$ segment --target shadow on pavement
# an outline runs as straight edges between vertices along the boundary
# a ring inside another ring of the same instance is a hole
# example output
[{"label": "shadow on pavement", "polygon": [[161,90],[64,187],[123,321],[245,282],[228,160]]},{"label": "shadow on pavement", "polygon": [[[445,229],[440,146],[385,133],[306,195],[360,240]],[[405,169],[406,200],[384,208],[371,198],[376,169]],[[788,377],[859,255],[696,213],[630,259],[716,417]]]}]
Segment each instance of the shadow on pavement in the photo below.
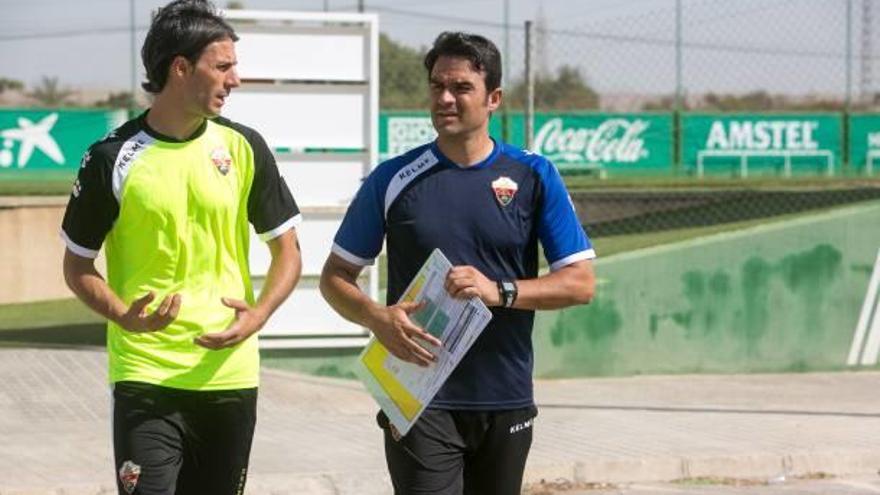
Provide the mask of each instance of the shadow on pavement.
[{"label": "shadow on pavement", "polygon": [[610,405],[568,404],[539,403],[538,407],[544,409],[566,409],[589,410],[628,411],[636,411],[659,412],[678,413],[682,412],[697,413],[742,414],[777,415],[829,416],[838,417],[851,417],[880,418],[880,413],[847,412],[831,411],[810,411],[775,409],[744,409],[708,407],[666,406]]},{"label": "shadow on pavement", "polygon": [[57,326],[0,331],[0,346],[75,346],[104,347],[106,343],[106,323],[88,323],[86,324],[75,324],[63,326]]}]

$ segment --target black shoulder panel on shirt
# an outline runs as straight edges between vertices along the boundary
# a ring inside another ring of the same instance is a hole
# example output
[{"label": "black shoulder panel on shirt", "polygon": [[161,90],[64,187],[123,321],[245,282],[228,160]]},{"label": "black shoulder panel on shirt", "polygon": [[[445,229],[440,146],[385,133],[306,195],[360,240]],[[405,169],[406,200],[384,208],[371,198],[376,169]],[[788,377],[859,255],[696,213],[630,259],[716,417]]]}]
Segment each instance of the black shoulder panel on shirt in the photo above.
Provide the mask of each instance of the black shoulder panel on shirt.
[{"label": "black shoulder panel on shirt", "polygon": [[142,129],[139,119],[133,119],[110,133],[101,140],[93,144],[84,154],[62,222],[62,229],[66,237],[77,247],[91,251],[98,251],[117,218],[119,211],[119,204],[113,193],[112,187],[113,167],[124,143]]},{"label": "black shoulder panel on shirt", "polygon": [[265,234],[281,226],[296,216],[300,213],[295,201],[287,185],[280,175],[274,156],[265,140],[256,130],[222,117],[218,117],[212,120],[216,124],[231,128],[243,136],[252,147],[254,158],[254,177],[248,199],[248,218],[258,234]]}]

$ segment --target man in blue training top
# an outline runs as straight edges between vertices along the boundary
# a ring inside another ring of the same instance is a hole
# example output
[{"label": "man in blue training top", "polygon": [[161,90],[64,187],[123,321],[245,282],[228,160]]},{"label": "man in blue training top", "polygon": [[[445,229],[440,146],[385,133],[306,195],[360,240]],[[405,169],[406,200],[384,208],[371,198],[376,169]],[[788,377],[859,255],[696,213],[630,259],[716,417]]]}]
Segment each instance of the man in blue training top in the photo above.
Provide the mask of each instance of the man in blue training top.
[{"label": "man in blue training top", "polygon": [[[579,222],[558,171],[547,159],[492,139],[487,132],[490,115],[501,105],[501,61],[497,46],[479,35],[447,32],[440,35],[423,61],[429,76],[432,121],[439,138],[378,166],[364,182],[341,224],[321,277],[321,291],[331,306],[343,316],[370,329],[392,354],[404,360],[426,366],[435,358],[418,340],[440,345],[439,341],[412,322],[411,316],[419,307],[413,303],[395,303],[434,248],[439,248],[455,266],[447,275],[446,290],[457,298],[479,297],[492,311],[494,317],[407,435],[401,438],[381,412],[378,419],[385,432],[386,459],[396,494],[520,494],[524,466],[532,440],[532,421],[536,414],[532,383],[533,355],[531,337],[535,310],[560,308],[591,301],[595,285],[591,261],[596,256]],[[388,263],[387,307],[374,303],[357,285],[358,274],[379,255],[386,235]],[[550,265],[550,273],[538,277],[538,241]]]}]

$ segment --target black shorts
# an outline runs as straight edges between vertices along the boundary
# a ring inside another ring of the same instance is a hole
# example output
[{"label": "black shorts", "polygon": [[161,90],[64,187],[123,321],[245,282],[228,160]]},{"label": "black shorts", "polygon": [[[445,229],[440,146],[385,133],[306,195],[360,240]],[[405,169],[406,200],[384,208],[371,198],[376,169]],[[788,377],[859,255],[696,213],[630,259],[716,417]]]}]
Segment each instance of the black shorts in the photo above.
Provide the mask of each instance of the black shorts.
[{"label": "black shorts", "polygon": [[189,391],[136,382],[117,382],[114,387],[113,430],[117,485],[120,495],[238,495],[243,494],[256,418],[257,389],[213,391]]},{"label": "black shorts", "polygon": [[538,410],[533,406],[528,408],[500,411],[453,411],[427,408],[406,435],[399,440],[395,440],[390,431],[387,416],[381,412],[377,415],[377,421],[384,431],[386,460],[396,495],[520,495],[523,472],[532,441],[532,426]]}]

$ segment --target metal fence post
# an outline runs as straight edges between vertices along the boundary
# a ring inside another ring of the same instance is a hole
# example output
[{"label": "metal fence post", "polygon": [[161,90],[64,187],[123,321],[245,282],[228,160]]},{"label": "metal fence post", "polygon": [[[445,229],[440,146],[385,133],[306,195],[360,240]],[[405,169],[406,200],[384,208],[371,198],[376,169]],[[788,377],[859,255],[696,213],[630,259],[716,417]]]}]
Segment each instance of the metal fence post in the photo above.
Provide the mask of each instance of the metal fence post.
[{"label": "metal fence post", "polygon": [[534,39],[534,26],[532,21],[527,20],[525,23],[525,69],[526,93],[525,112],[525,148],[529,150],[533,151],[534,139],[534,104],[535,76],[533,55]]},{"label": "metal fence post", "polygon": [[841,142],[843,143],[841,153],[841,174],[845,175],[851,170],[851,158],[849,155],[849,115],[851,110],[852,86],[852,0],[846,0],[846,6],[845,53],[846,79],[845,98],[843,112],[842,131]]},{"label": "metal fence post", "polygon": [[129,119],[133,117],[136,111],[136,103],[135,99],[137,94],[137,62],[136,39],[136,28],[135,5],[135,0],[130,0],[129,8],[130,10],[130,46],[129,50],[130,60],[130,89],[131,93],[128,104],[128,113]]},{"label": "metal fence post", "polygon": [[675,0],[675,94],[673,106],[673,151],[674,157],[673,170],[676,175],[680,174],[684,168],[683,164],[682,141],[681,137],[682,133],[682,114],[683,100],[682,67],[682,11],[681,0]]}]

